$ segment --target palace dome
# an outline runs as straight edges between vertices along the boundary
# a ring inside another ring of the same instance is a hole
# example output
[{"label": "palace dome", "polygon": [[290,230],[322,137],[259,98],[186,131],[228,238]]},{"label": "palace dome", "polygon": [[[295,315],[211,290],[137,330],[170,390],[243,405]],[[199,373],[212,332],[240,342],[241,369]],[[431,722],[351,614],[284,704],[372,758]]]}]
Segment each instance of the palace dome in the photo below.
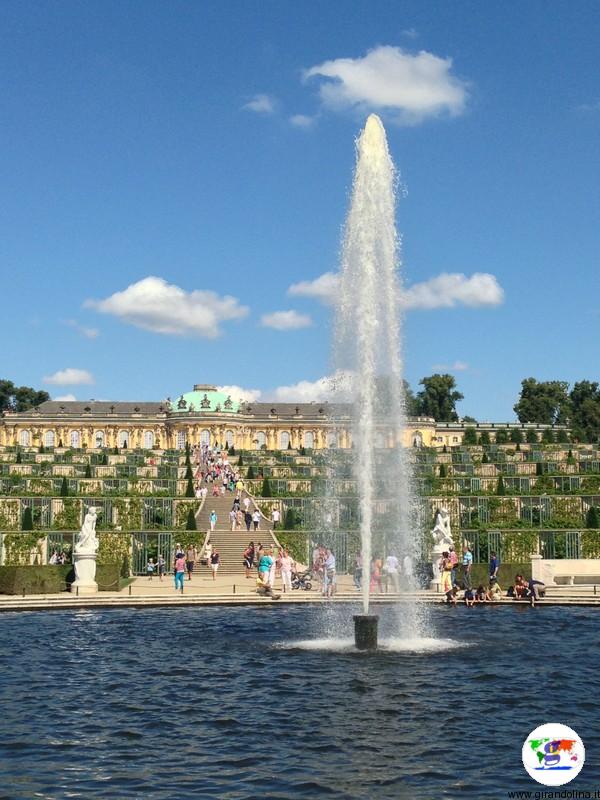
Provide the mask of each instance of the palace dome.
[{"label": "palace dome", "polygon": [[196,384],[192,391],[184,393],[175,398],[170,400],[170,414],[195,412],[202,413],[214,412],[217,413],[237,413],[240,406],[240,402],[231,398],[227,393],[220,391],[214,386],[206,384]]}]

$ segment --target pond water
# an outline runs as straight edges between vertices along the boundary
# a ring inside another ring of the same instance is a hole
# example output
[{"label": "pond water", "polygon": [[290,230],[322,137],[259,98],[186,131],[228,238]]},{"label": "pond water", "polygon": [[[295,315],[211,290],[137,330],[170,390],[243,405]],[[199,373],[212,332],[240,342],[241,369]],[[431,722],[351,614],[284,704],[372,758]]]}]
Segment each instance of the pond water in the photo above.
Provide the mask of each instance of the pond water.
[{"label": "pond water", "polygon": [[[433,637],[447,641],[415,652],[388,636],[386,651],[359,655],[349,645],[351,613],[357,608],[336,606],[328,616],[320,607],[266,607],[204,608],[8,613],[0,615],[0,720],[1,798],[197,798],[419,798],[505,798],[509,791],[544,789],[529,778],[521,763],[521,746],[528,733],[543,722],[559,721],[575,729],[584,741],[587,761],[579,777],[566,788],[600,790],[599,679],[600,617],[595,609],[507,607],[432,609]],[[393,609],[381,609],[383,631],[392,624]],[[320,642],[334,622],[341,640]]]}]

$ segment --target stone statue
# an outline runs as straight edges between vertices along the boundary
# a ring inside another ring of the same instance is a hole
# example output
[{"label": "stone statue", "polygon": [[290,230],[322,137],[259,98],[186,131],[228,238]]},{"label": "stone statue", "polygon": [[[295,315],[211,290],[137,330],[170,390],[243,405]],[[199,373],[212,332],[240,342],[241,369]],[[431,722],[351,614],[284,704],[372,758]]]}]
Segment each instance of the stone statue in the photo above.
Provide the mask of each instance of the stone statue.
[{"label": "stone statue", "polygon": [[75,545],[75,554],[82,554],[96,553],[99,546],[99,541],[96,535],[96,531],[97,511],[96,507],[88,507],[84,520]]},{"label": "stone statue", "polygon": [[71,585],[71,592],[78,594],[95,594],[98,590],[98,586],[95,580],[97,551],[99,546],[99,541],[96,535],[97,507],[88,507],[83,523],[73,550],[73,559],[75,574],[75,580]]},{"label": "stone statue", "polygon": [[433,578],[431,584],[431,589],[437,589],[441,582],[441,575],[439,565],[443,553],[449,550],[449,548],[454,546],[451,530],[449,513],[447,509],[443,507],[436,511],[434,519],[434,526],[431,534],[433,539],[432,560]]}]

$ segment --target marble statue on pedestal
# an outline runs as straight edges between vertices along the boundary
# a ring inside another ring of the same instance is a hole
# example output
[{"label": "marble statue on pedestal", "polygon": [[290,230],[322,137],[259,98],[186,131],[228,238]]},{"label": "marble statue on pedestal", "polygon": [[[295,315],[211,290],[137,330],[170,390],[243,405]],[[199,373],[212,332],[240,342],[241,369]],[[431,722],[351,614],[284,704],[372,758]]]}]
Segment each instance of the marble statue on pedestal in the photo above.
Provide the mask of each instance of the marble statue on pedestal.
[{"label": "marble statue on pedestal", "polygon": [[434,544],[432,550],[432,558],[433,578],[431,584],[431,588],[437,588],[441,581],[441,575],[439,565],[443,553],[449,550],[449,548],[454,546],[451,530],[449,513],[447,509],[443,507],[435,512],[434,527],[431,532]]},{"label": "marble statue on pedestal", "polygon": [[73,559],[75,574],[75,580],[71,586],[71,591],[78,594],[92,594],[98,592],[98,586],[95,580],[97,551],[99,546],[99,541],[96,534],[97,511],[95,507],[88,507],[83,523],[73,550]]}]

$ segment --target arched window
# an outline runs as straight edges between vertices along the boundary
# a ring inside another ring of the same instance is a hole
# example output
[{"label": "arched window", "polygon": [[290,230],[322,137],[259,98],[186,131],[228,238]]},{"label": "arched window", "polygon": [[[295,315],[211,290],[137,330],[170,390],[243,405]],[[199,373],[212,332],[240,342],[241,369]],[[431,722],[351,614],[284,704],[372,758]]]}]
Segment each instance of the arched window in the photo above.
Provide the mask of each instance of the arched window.
[{"label": "arched window", "polygon": [[308,449],[314,449],[314,434],[311,430],[304,433],[304,447]]},{"label": "arched window", "polygon": [[76,449],[80,447],[80,432],[75,430],[76,431],[71,431],[70,436],[70,448]]},{"label": "arched window", "polygon": [[104,447],[105,440],[105,436],[104,431],[96,431],[94,435],[94,444],[95,448],[100,448]]},{"label": "arched window", "polygon": [[423,443],[423,437],[421,432],[417,431],[413,436],[413,446],[418,448],[422,447]]},{"label": "arched window", "polygon": [[176,438],[176,447],[180,450],[185,449],[186,443],[186,432],[182,430],[178,430]]},{"label": "arched window", "polygon": [[337,447],[337,435],[335,432],[331,431],[327,433],[327,447],[329,448],[333,448]]},{"label": "arched window", "polygon": [[375,444],[376,448],[385,448],[385,437],[383,433],[381,432],[377,432],[376,435],[375,440]]},{"label": "arched window", "polygon": [[200,437],[200,441],[201,445],[206,446],[210,446],[211,437],[210,436],[210,431],[207,429],[203,429],[201,432]]},{"label": "arched window", "polygon": [[55,443],[55,436],[54,431],[50,430],[46,432],[44,438],[44,443],[46,447],[54,447]]},{"label": "arched window", "polygon": [[144,449],[154,449],[154,433],[151,431],[144,431]]},{"label": "arched window", "polygon": [[120,430],[118,436],[118,446],[121,448],[129,448],[129,432],[125,430]]},{"label": "arched window", "polygon": [[227,449],[231,448],[233,446],[234,442],[234,434],[232,430],[227,430],[225,436],[225,444]]},{"label": "arched window", "polygon": [[258,431],[256,435],[256,445],[259,450],[266,446],[266,433],[263,431]]},{"label": "arched window", "polygon": [[283,450],[287,449],[290,442],[290,434],[286,431],[282,431],[279,437],[280,449]]},{"label": "arched window", "polygon": [[30,442],[30,432],[27,430],[22,430],[19,437],[20,445],[25,447],[29,446]]}]

